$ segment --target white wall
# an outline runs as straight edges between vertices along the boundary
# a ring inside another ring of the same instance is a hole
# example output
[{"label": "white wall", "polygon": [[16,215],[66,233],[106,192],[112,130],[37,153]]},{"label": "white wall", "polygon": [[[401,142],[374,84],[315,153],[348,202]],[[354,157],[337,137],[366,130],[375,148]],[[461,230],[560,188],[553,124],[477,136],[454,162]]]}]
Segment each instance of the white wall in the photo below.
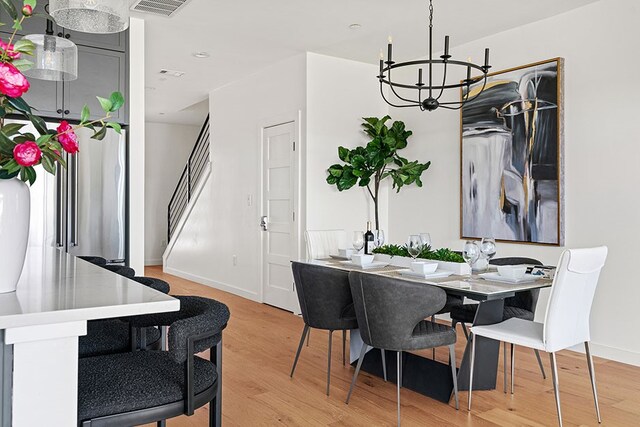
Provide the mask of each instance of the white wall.
[{"label": "white wall", "polygon": [[[259,300],[261,279],[260,274],[261,232],[258,226],[261,213],[260,203],[261,181],[261,126],[280,123],[283,116],[290,117],[305,109],[305,84],[306,64],[305,55],[301,54],[263,70],[251,76],[218,89],[210,93],[212,175],[189,220],[166,261],[165,268],[176,273],[185,273],[196,280],[255,300]],[[246,200],[250,195],[253,201],[251,207]],[[233,255],[237,256],[237,265],[233,264]]]},{"label": "white wall", "polygon": [[200,126],[147,122],[145,128],[146,141],[145,146],[145,265],[162,265],[162,257],[167,241],[167,210],[168,204],[200,131]]},{"label": "white wall", "polygon": [[[609,248],[609,257],[602,275],[592,311],[592,340],[595,354],[640,365],[640,343],[632,332],[640,293],[638,282],[627,277],[640,255],[640,247],[632,244],[640,235],[640,224],[635,217],[640,205],[638,194],[637,164],[640,154],[637,133],[639,86],[634,83],[640,64],[635,45],[640,38],[640,4],[631,0],[604,0],[567,13],[453,48],[453,56],[464,58],[471,56],[480,61],[484,47],[491,47],[494,71],[559,56],[565,58],[565,145],[566,247],[585,247],[606,244]],[[391,114],[404,120],[414,132],[411,155],[423,157],[433,162],[424,179],[425,189],[405,189],[390,206],[390,232],[400,241],[411,232],[429,230],[436,246],[462,247],[459,238],[460,159],[459,113],[442,110],[431,113],[391,109]],[[502,243],[498,245],[498,256],[521,255],[537,258],[546,263],[556,263],[563,248]],[[538,319],[546,307],[546,297],[539,304]]]},{"label": "white wall", "polygon": [[[335,186],[329,186],[326,181],[328,167],[335,163],[342,163],[338,157],[338,145],[351,148],[368,143],[368,138],[361,129],[362,117],[382,117],[387,114],[388,108],[378,93],[377,70],[373,65],[311,53],[307,53],[307,95],[306,186],[306,229],[314,230],[333,229],[345,229],[347,233],[347,243],[351,242],[353,231],[365,229],[367,220],[371,220],[375,229],[373,203],[366,189],[357,186],[347,191],[339,192]],[[382,230],[388,230],[388,186],[384,185],[380,191],[379,215]]]},{"label": "white wall", "polygon": [[144,255],[145,238],[144,234],[145,214],[144,198],[145,182],[145,83],[144,50],[145,52],[144,20],[137,18],[130,18],[130,64],[129,99],[128,99],[130,115],[129,138],[129,162],[130,166],[129,183],[129,265],[138,272],[144,271]]}]

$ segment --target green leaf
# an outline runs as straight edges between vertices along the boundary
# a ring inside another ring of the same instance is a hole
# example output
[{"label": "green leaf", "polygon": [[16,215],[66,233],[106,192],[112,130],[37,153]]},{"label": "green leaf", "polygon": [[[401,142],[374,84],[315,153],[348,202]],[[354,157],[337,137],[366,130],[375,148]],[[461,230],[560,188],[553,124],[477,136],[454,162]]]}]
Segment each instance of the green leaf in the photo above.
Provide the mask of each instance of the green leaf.
[{"label": "green leaf", "polygon": [[28,181],[31,186],[35,183],[37,177],[37,173],[33,167],[28,167],[23,169],[25,172]]},{"label": "green leaf", "polygon": [[17,59],[12,62],[12,63],[19,71],[23,72],[32,68],[34,63],[30,61],[25,59]]},{"label": "green leaf", "polygon": [[18,133],[19,133],[20,129],[25,126],[24,124],[16,123],[12,123],[8,124],[5,124],[2,128],[2,133],[7,136],[9,137]]},{"label": "green leaf", "polygon": [[16,177],[17,176],[19,172],[18,171],[12,172],[14,173],[9,173],[7,170],[0,168],[0,179],[12,179]]},{"label": "green leaf", "polygon": [[48,134],[49,133],[49,129],[47,129],[47,126],[44,120],[40,117],[35,115],[29,114],[27,116],[31,122],[38,132],[42,135]]},{"label": "green leaf", "polygon": [[125,101],[124,97],[123,96],[120,92],[113,92],[110,97],[111,107],[112,108],[108,111],[114,112],[118,110],[124,105]]},{"label": "green leaf", "polygon": [[343,170],[343,166],[337,164],[333,164],[335,165],[330,166],[328,170],[330,176],[333,176],[338,178],[342,176]]},{"label": "green leaf", "polygon": [[1,152],[6,155],[11,156],[13,155],[13,149],[15,145],[14,141],[9,138],[3,131],[0,131],[0,152]]},{"label": "green leaf", "polygon": [[0,0],[2,6],[7,12],[13,20],[16,20],[18,16],[17,11],[12,1],[10,0]]},{"label": "green leaf", "polygon": [[49,134],[44,134],[46,135],[42,135],[36,139],[36,143],[40,146],[49,142],[53,137],[53,135]]},{"label": "green leaf", "polygon": [[120,124],[116,122],[109,122],[105,125],[112,128],[119,134],[121,134],[122,129]]},{"label": "green leaf", "polygon": [[90,117],[90,110],[87,104],[85,104],[82,109],[81,112],[81,123],[84,123],[88,121]]},{"label": "green leaf", "polygon": [[106,135],[106,127],[102,127],[92,135],[91,138],[97,140],[103,140]]},{"label": "green leaf", "polygon": [[98,96],[96,96],[96,97],[105,113],[107,113],[111,111],[112,109],[113,103],[108,99],[103,98]]},{"label": "green leaf", "polygon": [[36,46],[35,45],[31,40],[24,38],[23,39],[17,40],[14,44],[14,51],[24,53],[28,55],[33,55]]},{"label": "green leaf", "polygon": [[28,5],[32,7],[32,9],[35,9],[37,2],[36,0],[24,0],[23,3],[25,6]]},{"label": "green leaf", "polygon": [[6,99],[10,106],[19,111],[23,113],[26,113],[31,114],[31,110],[30,106],[26,103],[22,97],[14,98],[10,97],[6,97]]},{"label": "green leaf", "polygon": [[45,170],[46,171],[51,174],[54,175],[56,174],[56,168],[55,164],[51,159],[49,156],[45,155],[42,158],[42,165]]},{"label": "green leaf", "polygon": [[345,162],[349,162],[349,156],[350,152],[347,148],[340,146],[338,148],[338,153],[339,159]]}]

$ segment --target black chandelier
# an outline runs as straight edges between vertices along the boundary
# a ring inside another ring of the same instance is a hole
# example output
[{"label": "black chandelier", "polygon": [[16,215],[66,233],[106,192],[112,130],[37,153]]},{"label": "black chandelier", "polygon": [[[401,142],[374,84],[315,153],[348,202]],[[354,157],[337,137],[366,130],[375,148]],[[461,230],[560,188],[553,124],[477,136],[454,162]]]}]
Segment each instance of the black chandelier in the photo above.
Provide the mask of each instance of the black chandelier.
[{"label": "black chandelier", "polygon": [[[418,107],[423,111],[432,111],[440,107],[452,110],[460,109],[465,103],[474,99],[483,91],[486,85],[488,71],[491,67],[489,63],[489,49],[485,48],[485,60],[482,66],[469,62],[450,59],[449,48],[449,35],[445,36],[444,45],[444,54],[438,59],[433,59],[433,7],[432,0],[429,0],[429,59],[395,63],[392,59],[392,43],[389,39],[387,60],[385,61],[381,52],[380,65],[380,73],[378,77],[381,95],[387,104],[394,107]],[[418,67],[418,80],[416,84],[399,83],[392,80],[391,72],[404,67]],[[466,79],[462,80],[457,83],[446,83],[448,66],[466,67]],[[457,88],[466,88],[460,101],[444,102],[438,102],[446,89],[455,89]],[[434,64],[442,68],[442,84],[438,85],[433,83],[434,77],[433,72]],[[395,96],[402,102],[397,104],[389,101],[385,95],[383,85],[388,85]],[[417,90],[417,96],[412,99],[402,96],[398,92],[396,88]],[[470,85],[483,80],[482,89],[470,97]],[[423,80],[423,72],[422,65],[428,65],[428,85]],[[472,69],[480,71],[483,75],[476,77],[471,77]]]}]

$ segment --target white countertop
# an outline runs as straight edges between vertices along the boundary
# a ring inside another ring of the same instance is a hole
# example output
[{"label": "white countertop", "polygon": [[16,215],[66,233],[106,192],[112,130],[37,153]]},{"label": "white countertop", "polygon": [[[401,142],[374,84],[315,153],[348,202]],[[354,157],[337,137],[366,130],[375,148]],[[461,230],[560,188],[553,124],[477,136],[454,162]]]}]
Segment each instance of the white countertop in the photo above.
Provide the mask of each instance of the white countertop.
[{"label": "white countertop", "polygon": [[0,329],[76,321],[102,319],[141,314],[176,311],[180,308],[178,300],[134,281],[53,248],[31,247],[28,251],[26,262],[16,292],[0,294]]}]

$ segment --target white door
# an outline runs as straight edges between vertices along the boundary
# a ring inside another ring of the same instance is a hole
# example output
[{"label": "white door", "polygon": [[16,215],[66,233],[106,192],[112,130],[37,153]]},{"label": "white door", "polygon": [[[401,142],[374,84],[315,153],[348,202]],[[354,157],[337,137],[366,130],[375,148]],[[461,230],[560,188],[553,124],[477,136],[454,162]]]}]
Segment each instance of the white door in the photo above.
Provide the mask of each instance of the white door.
[{"label": "white door", "polygon": [[294,288],[291,266],[291,261],[298,258],[298,236],[296,222],[296,203],[297,175],[295,145],[295,123],[291,122],[271,127],[264,128],[262,153],[263,159],[262,223],[263,235],[263,302],[290,311],[297,311],[297,299]]}]

